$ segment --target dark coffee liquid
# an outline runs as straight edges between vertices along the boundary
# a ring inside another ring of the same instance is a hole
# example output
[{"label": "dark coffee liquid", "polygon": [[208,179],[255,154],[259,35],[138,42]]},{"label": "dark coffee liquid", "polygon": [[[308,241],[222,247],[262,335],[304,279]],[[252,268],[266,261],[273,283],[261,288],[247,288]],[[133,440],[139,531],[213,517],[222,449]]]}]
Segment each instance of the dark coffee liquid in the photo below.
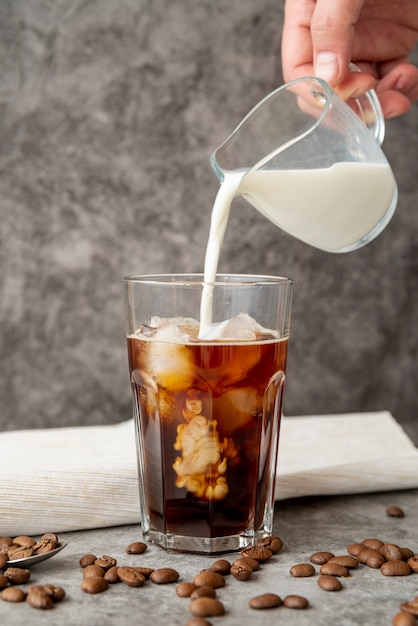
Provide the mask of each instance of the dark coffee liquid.
[{"label": "dark coffee liquid", "polygon": [[275,474],[278,437],[288,340],[267,339],[256,343],[227,343],[223,342],[175,344],[138,336],[128,337],[128,351],[138,433],[139,460],[145,487],[143,495],[150,519],[150,526],[161,533],[202,537],[219,537],[237,534],[251,527],[255,532],[263,522],[265,505],[272,499],[271,476]]}]

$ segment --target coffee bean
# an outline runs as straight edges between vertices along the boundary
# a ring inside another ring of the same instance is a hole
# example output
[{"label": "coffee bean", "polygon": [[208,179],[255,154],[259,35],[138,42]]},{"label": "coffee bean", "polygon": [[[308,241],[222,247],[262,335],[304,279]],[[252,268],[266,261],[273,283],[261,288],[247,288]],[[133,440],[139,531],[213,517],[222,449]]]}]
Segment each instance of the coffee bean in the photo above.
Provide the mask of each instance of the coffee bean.
[{"label": "coffee bean", "polygon": [[20,546],[26,548],[30,548],[36,545],[37,542],[32,538],[28,536],[22,535],[24,536],[19,536],[14,538],[13,540],[13,544],[17,546]]},{"label": "coffee bean", "polygon": [[178,584],[176,588],[176,592],[179,597],[190,597],[193,592],[197,589],[197,586],[191,582],[182,582]]},{"label": "coffee bean", "polygon": [[51,551],[55,549],[57,545],[58,541],[57,536],[52,534],[48,534],[41,537],[40,541],[33,546],[35,553],[40,554],[46,553]]},{"label": "coffee bean", "polygon": [[118,573],[118,567],[115,565],[107,570],[104,575],[105,581],[106,579],[109,584],[114,584],[121,581],[120,580]]},{"label": "coffee bean", "polygon": [[414,552],[410,549],[405,547],[401,547],[400,550],[402,557],[403,560],[408,561],[408,559],[413,557],[414,556]]},{"label": "coffee bean", "polygon": [[103,556],[97,559],[96,558],[95,564],[98,565],[104,569],[105,571],[117,565],[117,560],[110,556],[104,555]]},{"label": "coffee bean", "polygon": [[407,560],[407,562],[411,568],[414,572],[418,572],[418,555],[414,555]]},{"label": "coffee bean", "polygon": [[333,558],[334,554],[330,552],[326,551],[319,551],[312,554],[309,559],[311,562],[320,565],[322,565],[329,561],[329,559]]},{"label": "coffee bean", "polygon": [[385,557],[386,561],[397,560],[402,560],[402,554],[398,545],[386,543],[379,548],[379,552]]},{"label": "coffee bean", "polygon": [[391,506],[386,509],[386,512],[389,517],[390,516],[399,518],[403,518],[405,515],[403,509],[397,506]]},{"label": "coffee bean", "polygon": [[342,556],[338,556],[332,557],[329,561],[329,563],[336,563],[345,567],[349,569],[354,569],[358,567],[358,561],[355,557],[347,555],[340,555]]},{"label": "coffee bean", "polygon": [[48,583],[42,586],[42,587],[45,593],[46,593],[50,596],[54,603],[55,602],[59,602],[63,600],[66,594],[64,589],[62,587]]},{"label": "coffee bean", "polygon": [[34,549],[31,547],[25,547],[17,545],[11,545],[7,550],[7,556],[9,561],[11,561],[29,557],[34,554]]},{"label": "coffee bean", "polygon": [[3,553],[0,552],[0,570],[3,570],[6,566],[8,559],[7,555]]},{"label": "coffee bean", "polygon": [[89,565],[93,565],[95,562],[97,558],[95,555],[91,554],[86,554],[81,557],[81,558],[79,562],[81,567],[84,568],[88,566]]},{"label": "coffee bean", "polygon": [[169,568],[161,568],[153,571],[151,575],[150,574],[150,579],[153,583],[158,584],[165,584],[172,583],[178,580],[179,574],[175,569]]},{"label": "coffee bean", "polygon": [[277,536],[271,535],[273,536],[268,536],[263,538],[256,543],[256,547],[266,547],[271,550],[274,555],[280,552],[283,546],[283,541]]},{"label": "coffee bean", "polygon": [[53,601],[51,597],[45,591],[41,590],[33,590],[26,596],[26,600],[28,604],[34,608],[45,610],[53,609]]},{"label": "coffee bean", "polygon": [[404,576],[408,575],[412,573],[412,569],[408,563],[402,560],[390,560],[383,564],[380,569],[381,573],[386,576]]},{"label": "coffee bean", "polygon": [[385,543],[379,539],[374,538],[369,539],[364,540],[361,542],[365,547],[377,550]]},{"label": "coffee bean", "polygon": [[4,574],[8,579],[11,584],[25,584],[29,579],[31,573],[29,569],[18,568],[12,567],[8,567],[4,572]]},{"label": "coffee bean", "polygon": [[266,562],[268,560],[272,557],[273,553],[271,549],[265,546],[257,547],[246,549],[241,552],[242,556],[245,558],[247,557],[252,558],[262,563]]},{"label": "coffee bean", "polygon": [[325,575],[321,575],[318,579],[318,584],[323,590],[328,591],[340,591],[342,588],[341,582],[334,576]]},{"label": "coffee bean", "polygon": [[3,574],[0,574],[0,589],[2,589],[6,587],[9,583],[9,579]]},{"label": "coffee bean", "polygon": [[244,563],[240,564],[234,563],[231,568],[230,572],[232,576],[238,580],[243,581],[249,580],[254,570],[253,570],[251,566]]},{"label": "coffee bean", "polygon": [[7,587],[0,592],[0,596],[2,600],[7,602],[16,603],[21,602],[25,600],[26,596],[25,592],[21,589],[17,587]]},{"label": "coffee bean", "polygon": [[55,544],[59,543],[59,541],[58,537],[55,533],[49,532],[44,534],[43,534],[40,540],[41,541],[45,541],[54,542]]},{"label": "coffee bean", "polygon": [[0,537],[0,551],[4,551],[3,550],[8,548],[9,547],[13,544],[13,539],[10,537],[2,536],[4,537]]},{"label": "coffee bean", "polygon": [[190,619],[187,622],[186,626],[211,626],[210,622],[203,618],[199,617],[194,617]]},{"label": "coffee bean", "polygon": [[403,611],[413,615],[418,618],[418,596],[417,596],[414,601],[402,603],[400,606],[401,611]]},{"label": "coffee bean", "polygon": [[273,593],[267,593],[254,597],[249,601],[249,607],[253,609],[262,610],[268,609],[275,608],[280,606],[282,602],[280,597]]},{"label": "coffee bean", "polygon": [[400,612],[394,616],[392,622],[393,626],[416,626],[417,622],[416,623],[416,618],[411,614],[404,612]]},{"label": "coffee bean", "polygon": [[98,577],[90,577],[85,579],[80,586],[81,590],[87,593],[91,594],[95,594],[100,593],[104,591],[108,588],[108,583],[103,576]]},{"label": "coffee bean", "polygon": [[347,552],[354,557],[357,557],[360,552],[365,549],[365,548],[364,544],[356,543],[352,544],[350,544],[347,549]]},{"label": "coffee bean", "polygon": [[258,571],[260,568],[260,562],[255,559],[248,557],[243,557],[236,559],[233,563],[233,565],[245,565],[250,566],[253,571]]},{"label": "coffee bean", "polygon": [[357,556],[358,561],[372,568],[379,569],[385,561],[385,556],[376,549],[368,548],[364,548]]},{"label": "coffee bean", "polygon": [[335,563],[328,562],[322,565],[320,569],[320,573],[324,575],[328,575],[340,577],[349,577],[349,572],[348,568],[347,568],[342,565]]},{"label": "coffee bean", "polygon": [[192,592],[190,596],[191,600],[193,600],[200,597],[208,597],[215,598],[216,596],[216,590],[212,587],[208,585],[205,585],[201,587],[198,587]]},{"label": "coffee bean", "polygon": [[314,575],[315,573],[315,569],[312,564],[304,563],[300,563],[302,564],[297,564],[291,567],[290,572],[290,574],[294,577],[309,577]]},{"label": "coffee bean", "polygon": [[86,579],[92,577],[103,577],[105,573],[105,571],[101,566],[94,564],[86,566],[83,570],[83,578]]},{"label": "coffee bean", "polygon": [[306,609],[309,605],[309,601],[304,597],[297,595],[289,595],[284,598],[283,602],[283,606],[288,608],[297,609]]},{"label": "coffee bean", "polygon": [[145,552],[147,550],[148,546],[143,542],[138,541],[131,543],[126,549],[126,553],[129,554],[141,554]]},{"label": "coffee bean", "polygon": [[209,570],[205,570],[197,574],[193,579],[193,583],[198,587],[206,585],[212,586],[214,589],[220,588],[225,586],[225,581],[224,577],[220,574],[216,572]]},{"label": "coffee bean", "polygon": [[230,572],[231,567],[231,563],[227,560],[223,559],[218,559],[220,560],[215,561],[210,568],[211,571],[214,571],[222,575],[228,575]]},{"label": "coffee bean", "polygon": [[134,568],[127,566],[117,567],[117,574],[120,580],[127,585],[131,587],[138,587],[142,586],[145,581],[145,577]]},{"label": "coffee bean", "polygon": [[189,609],[192,614],[197,617],[202,617],[219,616],[224,615],[225,612],[223,604],[218,600],[214,598],[203,597],[190,601]]},{"label": "coffee bean", "polygon": [[149,579],[154,569],[140,566],[139,567],[137,566],[133,567],[132,565],[133,569],[134,569],[140,573],[147,579]]}]

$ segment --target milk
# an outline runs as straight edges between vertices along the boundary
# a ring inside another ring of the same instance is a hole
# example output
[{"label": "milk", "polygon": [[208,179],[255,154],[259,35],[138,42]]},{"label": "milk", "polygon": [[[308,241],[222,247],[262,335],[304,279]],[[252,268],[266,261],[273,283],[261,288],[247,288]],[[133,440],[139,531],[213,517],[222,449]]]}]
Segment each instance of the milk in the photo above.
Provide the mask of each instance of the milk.
[{"label": "milk", "polygon": [[212,212],[210,229],[205,258],[204,273],[204,286],[201,304],[199,337],[204,338],[211,324],[213,290],[207,283],[215,282],[221,247],[224,237],[233,198],[241,194],[266,217],[283,230],[308,244],[330,252],[340,252],[369,234],[382,219],[390,220],[391,214],[386,215],[396,193],[396,183],[390,166],[386,163],[341,162],[324,169],[294,170],[260,170],[227,172],[216,197]]}]

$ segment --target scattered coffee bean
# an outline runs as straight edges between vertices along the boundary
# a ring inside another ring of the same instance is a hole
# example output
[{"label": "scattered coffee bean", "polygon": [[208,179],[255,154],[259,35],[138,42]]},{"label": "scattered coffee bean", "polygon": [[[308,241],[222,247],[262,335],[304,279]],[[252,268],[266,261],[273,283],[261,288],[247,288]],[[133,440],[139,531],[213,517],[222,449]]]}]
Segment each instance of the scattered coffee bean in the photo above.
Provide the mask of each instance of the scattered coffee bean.
[{"label": "scattered coffee bean", "polygon": [[392,517],[403,518],[405,515],[403,509],[397,506],[391,506],[386,509],[386,511],[387,515]]},{"label": "scattered coffee bean", "polygon": [[7,587],[1,591],[0,596],[2,600],[7,602],[16,603],[21,602],[25,600],[26,596],[25,592],[21,589],[17,587]]},{"label": "scattered coffee bean", "polygon": [[104,591],[108,588],[108,582],[102,577],[91,577],[84,579],[80,587],[82,591],[91,594],[95,594],[100,593]]},{"label": "scattered coffee bean", "polygon": [[392,622],[393,626],[416,626],[417,622],[416,623],[416,618],[411,614],[404,612],[400,612],[394,616]]},{"label": "scattered coffee bean", "polygon": [[212,587],[208,585],[205,585],[201,587],[198,587],[192,592],[190,596],[191,600],[193,600],[200,597],[208,597],[215,598],[216,596],[216,590]]},{"label": "scattered coffee bean", "polygon": [[115,565],[107,570],[104,575],[104,577],[107,581],[110,584],[114,584],[121,581],[120,580],[118,573],[118,567]]},{"label": "scattered coffee bean", "polygon": [[407,560],[407,562],[411,568],[414,572],[418,572],[418,555],[414,555]]},{"label": "scattered coffee bean", "polygon": [[271,550],[274,555],[280,552],[283,546],[283,541],[277,536],[272,536],[268,536],[263,538],[257,542],[256,547],[266,547]]},{"label": "scattered coffee bean", "polygon": [[214,598],[203,597],[190,601],[189,609],[192,614],[197,617],[203,617],[219,616],[224,615],[225,611],[223,604],[218,600]]},{"label": "scattered coffee bean", "polygon": [[377,550],[385,543],[379,539],[374,538],[369,539],[364,540],[361,542],[365,547]]},{"label": "scattered coffee bean", "polygon": [[6,554],[0,552],[0,570],[3,570],[5,567],[7,563],[8,559]]},{"label": "scattered coffee bean", "polygon": [[233,563],[233,565],[245,565],[250,566],[253,571],[258,571],[260,568],[260,562],[255,559],[248,557],[243,557],[236,559]]},{"label": "scattered coffee bean", "polygon": [[150,576],[151,581],[156,584],[165,584],[172,583],[178,580],[179,574],[175,569],[169,568],[161,568],[153,571]]},{"label": "scattered coffee bean", "polygon": [[329,561],[329,563],[336,563],[345,567],[349,569],[354,569],[358,567],[358,559],[352,556],[346,555],[340,555],[342,556],[338,556],[332,557]]},{"label": "scattered coffee bean", "polygon": [[117,567],[117,574],[120,580],[127,585],[131,587],[138,587],[142,586],[145,581],[145,576],[144,576],[134,568],[127,566]]},{"label": "scattered coffee bean", "polygon": [[140,573],[147,579],[149,579],[154,569],[140,566],[141,567],[135,566],[134,569],[136,570]]},{"label": "scattered coffee bean", "polygon": [[348,569],[342,565],[335,563],[328,562],[322,565],[320,569],[320,573],[324,575],[328,575],[340,577],[347,577],[350,575]]},{"label": "scattered coffee bean", "polygon": [[104,569],[105,571],[117,565],[117,561],[113,557],[105,555],[103,555],[103,556],[97,559],[96,558],[95,564],[98,565]]},{"label": "scattered coffee bean", "polygon": [[371,568],[379,569],[385,561],[385,557],[382,553],[375,549],[369,548],[365,548],[356,556],[359,562],[364,564]]},{"label": "scattered coffee bean", "polygon": [[260,547],[255,547],[243,550],[241,553],[244,558],[249,557],[254,559],[262,563],[266,562],[268,560],[272,557],[273,553],[271,549],[265,546],[258,546]]},{"label": "scattered coffee bean", "polygon": [[0,589],[2,589],[6,587],[9,583],[9,579],[3,574],[0,574]]},{"label": "scattered coffee bean", "polygon": [[290,574],[294,577],[309,577],[314,575],[315,573],[315,569],[312,564],[304,563],[300,563],[302,564],[297,564],[291,567],[290,572]]},{"label": "scattered coffee bean", "polygon": [[341,582],[334,576],[325,575],[321,575],[318,579],[318,584],[323,590],[328,591],[340,591],[342,588]]},{"label": "scattered coffee bean", "polygon": [[326,551],[319,551],[312,554],[309,559],[311,562],[318,565],[322,565],[329,561],[330,559],[334,557],[334,554],[330,552]]},{"label": "scattered coffee bean", "polygon": [[398,545],[386,543],[379,548],[379,552],[385,557],[386,561],[395,560],[402,560],[402,554]]},{"label": "scattered coffee bean", "polygon": [[176,588],[176,592],[179,597],[190,597],[193,592],[194,591],[198,588],[196,585],[191,582],[182,582],[178,584]]},{"label": "scattered coffee bean", "polygon": [[274,608],[281,606],[282,602],[280,597],[273,593],[266,593],[261,595],[254,597],[249,601],[249,607],[253,609],[264,610]]},{"label": "scattered coffee bean", "polygon": [[231,567],[231,563],[227,560],[223,559],[218,559],[220,560],[215,561],[210,568],[211,571],[214,571],[222,575],[228,575],[230,572]]},{"label": "scattered coffee bean", "polygon": [[353,543],[348,546],[347,551],[348,553],[354,557],[357,557],[360,552],[365,549],[366,545],[359,543]]},{"label": "scattered coffee bean", "polygon": [[35,589],[26,595],[26,599],[27,603],[34,608],[45,610],[53,609],[53,601],[50,595],[43,590]]},{"label": "scattered coffee bean", "polygon": [[400,550],[403,561],[404,560],[408,561],[408,559],[413,557],[414,556],[414,552],[410,549],[405,547],[401,547]]},{"label": "scattered coffee bean", "polygon": [[105,571],[101,566],[94,564],[86,566],[83,570],[83,578],[86,579],[92,577],[103,577],[105,573]]},{"label": "scattered coffee bean", "polygon": [[198,587],[206,585],[212,586],[214,589],[220,588],[225,586],[225,581],[224,577],[220,574],[216,572],[209,570],[205,570],[197,574],[193,579],[193,583]]},{"label": "scattered coffee bean", "polygon": [[4,572],[4,574],[8,579],[11,584],[25,584],[29,579],[31,573],[29,569],[18,568],[12,567],[8,567]]},{"label": "scattered coffee bean", "polygon": [[410,575],[412,572],[410,565],[406,562],[402,560],[391,560],[383,564],[380,569],[381,573],[386,576],[403,576]]},{"label": "scattered coffee bean", "polygon": [[304,597],[297,595],[289,595],[284,598],[283,602],[283,606],[288,608],[297,609],[306,609],[309,605],[309,601]]},{"label": "scattered coffee bean", "polygon": [[47,583],[47,584],[41,586],[45,593],[46,593],[50,596],[54,603],[55,602],[59,602],[63,600],[66,594],[64,589],[62,587],[55,585]]},{"label": "scattered coffee bean", "polygon": [[238,580],[243,581],[247,581],[252,576],[253,570],[251,566],[244,563],[240,564],[234,563],[231,568],[230,572],[232,576]]},{"label": "scattered coffee bean", "polygon": [[126,553],[129,554],[141,554],[145,552],[147,550],[148,546],[143,542],[138,541],[131,543],[126,549]]},{"label": "scattered coffee bean", "polygon": [[81,557],[81,558],[79,562],[81,567],[84,568],[88,566],[89,565],[93,565],[95,562],[97,558],[95,555],[91,554],[86,554]]},{"label": "scattered coffee bean", "polygon": [[418,617],[418,596],[417,596],[414,601],[406,602],[401,604],[400,607],[401,611],[403,611],[413,615],[413,616]]}]

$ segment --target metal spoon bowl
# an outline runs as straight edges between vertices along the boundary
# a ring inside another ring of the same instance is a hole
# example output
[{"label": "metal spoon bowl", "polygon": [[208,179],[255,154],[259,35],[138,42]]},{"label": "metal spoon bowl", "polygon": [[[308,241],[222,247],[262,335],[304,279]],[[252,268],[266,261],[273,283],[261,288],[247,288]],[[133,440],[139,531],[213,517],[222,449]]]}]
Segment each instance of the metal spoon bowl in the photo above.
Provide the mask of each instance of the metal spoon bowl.
[{"label": "metal spoon bowl", "polygon": [[41,562],[54,556],[67,546],[67,542],[62,540],[58,542],[57,547],[50,551],[45,553],[37,554],[31,556],[13,560],[9,560],[6,564],[5,568],[10,567],[26,568],[32,566]]}]

